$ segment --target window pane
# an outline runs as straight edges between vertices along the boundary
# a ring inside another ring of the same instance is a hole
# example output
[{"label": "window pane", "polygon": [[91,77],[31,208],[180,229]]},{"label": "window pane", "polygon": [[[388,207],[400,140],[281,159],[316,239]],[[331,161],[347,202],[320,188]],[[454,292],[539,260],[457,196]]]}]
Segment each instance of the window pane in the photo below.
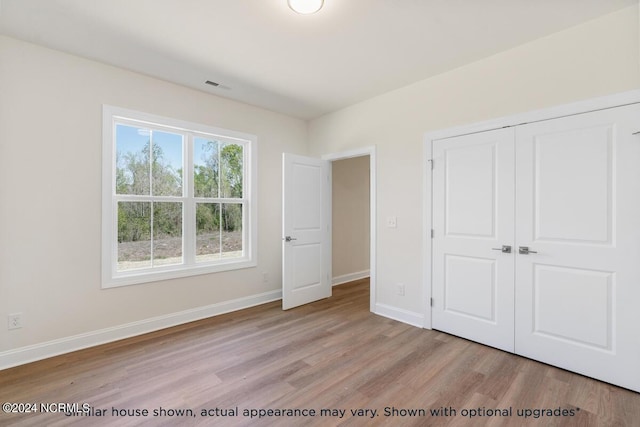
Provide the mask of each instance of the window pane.
[{"label": "window pane", "polygon": [[153,204],[154,208],[153,225],[153,266],[166,265],[182,264],[183,260],[182,255],[183,244],[182,235],[183,226],[182,225],[182,203],[168,202],[157,202]]},{"label": "window pane", "polygon": [[220,259],[220,204],[216,203],[196,203],[196,262],[205,262]]},{"label": "window pane", "polygon": [[219,177],[219,146],[218,142],[202,138],[195,138],[193,150],[194,162],[194,191],[195,197],[218,197]]},{"label": "window pane", "polygon": [[243,256],[243,251],[242,214],[242,204],[223,204],[221,217],[222,221],[222,256],[226,258],[239,257]]},{"label": "window pane", "polygon": [[243,146],[235,144],[223,144],[221,147],[220,157],[221,169],[220,197],[227,198],[243,198]]},{"label": "window pane", "polygon": [[117,270],[121,271],[134,269],[151,267],[151,202],[118,202],[118,257]]},{"label": "window pane", "polygon": [[150,130],[148,129],[117,124],[116,127],[116,194],[150,195],[150,190],[149,180],[150,174]]},{"label": "window pane", "polygon": [[152,163],[153,181],[152,183],[153,195],[164,196],[182,196],[183,149],[183,139],[182,135],[158,131],[152,131],[152,145],[153,159]]}]

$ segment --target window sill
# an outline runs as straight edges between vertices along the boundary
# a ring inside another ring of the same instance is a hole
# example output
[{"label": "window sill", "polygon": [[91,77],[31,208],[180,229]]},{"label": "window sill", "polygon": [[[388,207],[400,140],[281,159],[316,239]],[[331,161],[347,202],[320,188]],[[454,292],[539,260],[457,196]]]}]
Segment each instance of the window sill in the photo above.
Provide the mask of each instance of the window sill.
[{"label": "window sill", "polygon": [[213,264],[184,266],[186,265],[171,266],[155,269],[153,271],[147,270],[132,271],[124,273],[107,274],[103,276],[102,283],[102,289],[105,289],[147,283],[173,279],[201,275],[243,269],[257,266],[257,262],[253,260],[245,258],[241,258]]}]

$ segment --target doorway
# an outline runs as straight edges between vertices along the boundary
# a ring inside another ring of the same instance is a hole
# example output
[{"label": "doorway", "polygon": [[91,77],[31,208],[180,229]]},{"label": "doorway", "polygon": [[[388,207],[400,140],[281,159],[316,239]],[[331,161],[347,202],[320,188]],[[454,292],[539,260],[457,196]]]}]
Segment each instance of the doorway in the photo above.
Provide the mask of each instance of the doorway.
[{"label": "doorway", "polygon": [[327,155],[322,158],[330,162],[332,173],[332,212],[331,216],[332,226],[332,287],[345,283],[369,277],[370,311],[375,311],[376,297],[376,255],[376,234],[375,229],[376,219],[376,176],[375,147],[366,147],[361,149]]},{"label": "doorway", "polygon": [[332,273],[331,236],[332,232],[331,191],[332,184],[331,179],[332,163],[336,161],[362,157],[369,160],[368,171],[369,249],[368,254],[369,260],[368,271],[370,296],[369,301],[370,311],[376,312],[376,166],[375,147],[368,147],[347,152],[325,155],[320,159],[287,153],[283,153],[283,307],[285,310],[330,296],[333,282],[345,281],[357,279],[356,275],[366,274],[365,270],[349,271],[337,277]]},{"label": "doorway", "polygon": [[370,212],[369,155],[331,161],[332,176],[332,287],[369,277],[370,249]]}]

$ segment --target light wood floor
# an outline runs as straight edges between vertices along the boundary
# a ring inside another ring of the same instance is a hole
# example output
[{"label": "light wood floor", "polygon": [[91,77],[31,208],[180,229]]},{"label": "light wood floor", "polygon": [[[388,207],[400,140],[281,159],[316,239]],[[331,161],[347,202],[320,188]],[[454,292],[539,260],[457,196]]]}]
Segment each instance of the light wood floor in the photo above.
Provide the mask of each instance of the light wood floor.
[{"label": "light wood floor", "polygon": [[[640,394],[616,387],[442,333],[414,327],[369,313],[368,284],[366,280],[336,287],[332,298],[284,312],[277,302],[61,356],[0,372],[0,402],[86,403],[107,413],[103,416],[73,416],[39,413],[17,416],[0,413],[0,425],[39,426],[81,425],[203,425],[362,426],[378,425],[401,426],[640,426]],[[260,419],[243,416],[244,409],[316,409],[316,415],[307,417],[267,416]],[[574,411],[574,416],[521,417],[517,411],[539,409]],[[465,416],[466,411],[510,409],[512,416]],[[148,416],[114,417],[111,408],[149,410]],[[240,410],[237,416],[201,416],[201,409],[236,409]],[[153,416],[153,410],[192,409],[194,416]],[[375,418],[351,416],[351,409],[377,410]],[[346,410],[344,417],[319,415],[323,409]],[[453,409],[449,416],[431,416],[429,409]],[[425,416],[409,416],[408,410],[425,410]]]}]

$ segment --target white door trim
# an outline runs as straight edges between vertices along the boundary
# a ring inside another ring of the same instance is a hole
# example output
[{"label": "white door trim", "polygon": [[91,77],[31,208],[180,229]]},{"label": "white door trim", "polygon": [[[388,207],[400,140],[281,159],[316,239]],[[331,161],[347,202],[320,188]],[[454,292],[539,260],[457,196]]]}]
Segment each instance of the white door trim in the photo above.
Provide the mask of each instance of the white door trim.
[{"label": "white door trim", "polygon": [[433,228],[433,212],[432,208],[433,204],[433,167],[432,163],[433,149],[433,142],[434,138],[430,138],[428,134],[425,138],[423,153],[423,229],[422,233],[423,237],[423,295],[424,301],[423,305],[424,309],[423,314],[423,328],[428,329],[432,329],[432,309],[431,305],[432,295],[432,273],[433,253],[432,236],[431,231]]},{"label": "white door trim", "polygon": [[376,146],[368,146],[360,148],[342,152],[326,154],[321,157],[324,160],[333,161],[365,156],[369,156],[370,162],[370,311],[375,313],[376,303],[376,252],[376,223],[376,196],[377,192],[376,185],[377,176],[376,165]]},{"label": "white door trim", "polygon": [[[427,132],[424,137],[423,148],[424,157],[423,164],[423,253],[423,293],[425,297],[424,310],[424,328],[432,329],[432,312],[430,304],[432,293],[432,247],[431,230],[433,226],[432,217],[432,177],[431,162],[433,141],[446,138],[496,129],[506,127],[552,119],[626,105],[640,103],[640,90],[625,92],[532,111],[480,122]],[[637,130],[640,131],[640,123]]]},{"label": "white door trim", "polygon": [[425,134],[425,142],[433,140],[496,129],[509,126],[513,126],[557,118],[631,104],[640,103],[640,89],[601,97],[530,111],[474,123],[467,124],[444,129],[431,131]]}]

